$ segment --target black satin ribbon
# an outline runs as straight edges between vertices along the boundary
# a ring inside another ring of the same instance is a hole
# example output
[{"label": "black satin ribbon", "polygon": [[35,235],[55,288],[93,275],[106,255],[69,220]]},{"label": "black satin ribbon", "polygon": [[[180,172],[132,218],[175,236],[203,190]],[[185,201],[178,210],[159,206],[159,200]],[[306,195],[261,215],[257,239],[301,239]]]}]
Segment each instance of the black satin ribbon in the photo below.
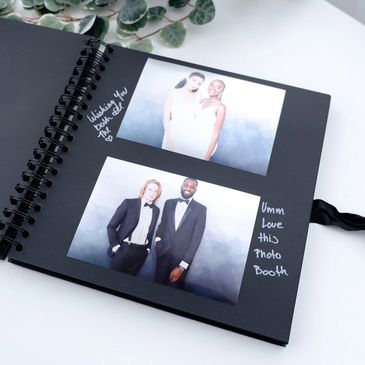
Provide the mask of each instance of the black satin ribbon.
[{"label": "black satin ribbon", "polygon": [[365,217],[356,214],[348,213],[340,213],[335,207],[324,201],[316,198],[313,202],[310,222],[325,225],[334,225],[339,227],[347,231],[365,230]]}]

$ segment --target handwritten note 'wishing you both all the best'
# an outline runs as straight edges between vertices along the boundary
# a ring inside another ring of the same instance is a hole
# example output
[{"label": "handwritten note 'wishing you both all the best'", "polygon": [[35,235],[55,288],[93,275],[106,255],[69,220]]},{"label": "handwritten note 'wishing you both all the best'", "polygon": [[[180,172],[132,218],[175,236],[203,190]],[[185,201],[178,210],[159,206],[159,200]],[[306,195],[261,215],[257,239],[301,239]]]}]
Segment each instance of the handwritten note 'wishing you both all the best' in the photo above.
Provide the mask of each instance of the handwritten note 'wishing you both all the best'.
[{"label": "handwritten note 'wishing you both all the best'", "polygon": [[86,117],[93,126],[97,132],[97,137],[103,139],[107,142],[112,142],[113,138],[112,131],[110,127],[110,124],[116,116],[117,117],[121,112],[124,108],[124,99],[128,92],[127,88],[123,86],[123,88],[119,90],[115,90],[112,97],[106,102],[100,105],[94,110],[90,112]]},{"label": "handwritten note 'wishing you both all the best'", "polygon": [[269,206],[268,202],[262,201],[259,212],[260,231],[256,241],[258,247],[253,250],[258,264],[253,265],[253,268],[255,275],[265,277],[273,277],[280,278],[290,276],[286,269],[282,264],[284,258],[280,252],[281,240],[281,232],[285,230],[285,210],[281,207],[275,207]]}]

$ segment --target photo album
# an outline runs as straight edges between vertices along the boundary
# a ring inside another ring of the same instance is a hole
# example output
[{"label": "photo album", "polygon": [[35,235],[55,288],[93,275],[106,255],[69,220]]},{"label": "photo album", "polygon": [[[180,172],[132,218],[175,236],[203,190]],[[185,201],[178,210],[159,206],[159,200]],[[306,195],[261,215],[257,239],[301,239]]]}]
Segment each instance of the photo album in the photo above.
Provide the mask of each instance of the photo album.
[{"label": "photo album", "polygon": [[0,33],[6,35],[0,44],[2,63],[0,73],[1,85],[0,184],[0,203],[4,214],[0,219],[0,255],[11,262],[161,309],[240,333],[282,345],[288,344],[330,100],[329,95],[186,62],[109,45],[88,37],[0,19]]}]

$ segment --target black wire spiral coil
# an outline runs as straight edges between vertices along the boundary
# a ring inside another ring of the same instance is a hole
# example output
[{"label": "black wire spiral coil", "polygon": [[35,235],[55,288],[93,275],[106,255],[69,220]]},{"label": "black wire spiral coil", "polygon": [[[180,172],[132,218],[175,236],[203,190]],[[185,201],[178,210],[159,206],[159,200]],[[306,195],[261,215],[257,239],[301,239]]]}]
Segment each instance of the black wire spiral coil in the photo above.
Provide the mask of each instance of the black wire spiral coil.
[{"label": "black wire spiral coil", "polygon": [[63,157],[59,155],[68,151],[67,143],[73,140],[73,132],[78,129],[77,122],[83,119],[83,115],[80,111],[87,110],[86,100],[92,100],[91,91],[97,89],[96,82],[101,79],[101,74],[105,69],[104,63],[108,62],[113,51],[112,47],[97,39],[90,39],[86,42],[86,46],[81,52],[68,83],[64,89],[64,93],[59,99],[59,104],[54,108],[54,113],[49,120],[49,126],[44,127],[44,135],[38,141],[39,146],[33,150],[33,159],[29,160],[27,165],[29,170],[22,173],[22,181],[14,187],[19,196],[10,196],[10,203],[14,208],[7,207],[3,211],[6,220],[0,220],[0,230],[5,231],[0,237],[0,258],[4,259],[7,255],[10,247],[14,246],[16,250],[21,251],[24,246],[16,239],[19,234],[23,237],[29,237],[29,230],[22,227],[26,222],[31,225],[36,222],[32,212],[39,212],[43,206],[36,201],[40,199],[46,199],[47,193],[41,189],[51,187],[52,183],[47,174],[57,175],[58,171],[57,165],[63,163]]}]

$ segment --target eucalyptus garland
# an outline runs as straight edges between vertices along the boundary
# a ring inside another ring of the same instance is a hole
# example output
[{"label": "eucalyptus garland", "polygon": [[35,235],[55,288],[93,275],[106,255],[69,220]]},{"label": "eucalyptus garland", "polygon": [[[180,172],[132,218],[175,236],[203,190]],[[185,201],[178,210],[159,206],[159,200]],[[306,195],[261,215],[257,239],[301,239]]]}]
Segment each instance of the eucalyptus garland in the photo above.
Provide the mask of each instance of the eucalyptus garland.
[{"label": "eucalyptus garland", "polygon": [[[186,21],[196,25],[205,25],[215,18],[215,6],[213,0],[198,0],[194,1],[184,0],[165,0],[161,5],[149,7],[147,0],[100,0],[21,0],[23,9],[35,11],[37,16],[33,18],[19,15],[14,12],[12,4],[15,0],[0,0],[0,16],[56,29],[83,34],[103,39],[108,35],[115,34],[121,41],[124,46],[134,49],[152,53],[153,49],[152,36],[158,34],[161,42],[170,47],[181,47],[186,37],[187,32]],[[86,15],[82,17],[75,17],[70,14],[69,10],[81,8]],[[178,19],[171,19],[171,14],[178,15]],[[146,29],[153,29],[147,33]],[[113,19],[117,20],[111,23]],[[118,41],[116,44],[121,45]]]}]

